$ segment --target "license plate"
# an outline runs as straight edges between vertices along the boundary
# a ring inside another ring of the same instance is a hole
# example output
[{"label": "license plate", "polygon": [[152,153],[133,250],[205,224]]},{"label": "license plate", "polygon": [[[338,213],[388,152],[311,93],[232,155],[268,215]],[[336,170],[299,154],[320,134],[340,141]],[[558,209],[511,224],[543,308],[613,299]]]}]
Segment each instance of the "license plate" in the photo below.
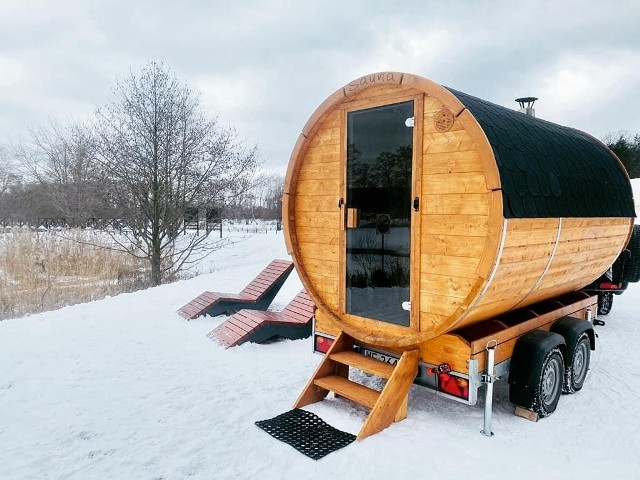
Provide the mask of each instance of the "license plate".
[{"label": "license plate", "polygon": [[396,365],[398,361],[398,358],[393,356],[362,348],[361,347],[360,352],[365,356],[370,357],[375,359],[392,365]]}]

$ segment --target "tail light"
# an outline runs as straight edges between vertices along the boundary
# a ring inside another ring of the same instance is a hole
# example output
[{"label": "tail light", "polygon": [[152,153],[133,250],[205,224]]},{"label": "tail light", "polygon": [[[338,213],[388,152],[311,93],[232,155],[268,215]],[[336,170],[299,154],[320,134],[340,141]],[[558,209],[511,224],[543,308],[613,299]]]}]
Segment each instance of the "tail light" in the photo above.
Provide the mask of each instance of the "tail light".
[{"label": "tail light", "polygon": [[334,342],[334,339],[320,335],[315,335],[314,350],[315,352],[326,353]]},{"label": "tail light", "polygon": [[460,398],[468,399],[469,395],[469,383],[467,379],[455,376],[447,373],[439,374],[438,384],[441,391]]},{"label": "tail light", "polygon": [[463,399],[468,400],[469,396],[469,381],[465,378],[459,377],[450,373],[452,368],[446,363],[433,368],[429,368],[427,372],[429,375],[433,375],[437,377],[437,381],[438,389],[443,392]]}]

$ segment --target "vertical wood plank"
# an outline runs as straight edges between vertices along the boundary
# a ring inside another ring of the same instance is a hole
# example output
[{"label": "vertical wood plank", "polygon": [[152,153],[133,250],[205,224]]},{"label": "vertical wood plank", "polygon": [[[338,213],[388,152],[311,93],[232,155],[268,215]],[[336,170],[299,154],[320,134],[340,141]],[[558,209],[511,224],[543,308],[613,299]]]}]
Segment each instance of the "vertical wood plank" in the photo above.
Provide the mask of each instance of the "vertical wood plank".
[{"label": "vertical wood plank", "polygon": [[414,117],[412,177],[413,181],[412,190],[412,199],[418,197],[420,205],[417,211],[411,207],[410,265],[410,300],[411,304],[410,317],[410,328],[419,332],[420,326],[420,297],[421,260],[422,212],[422,166],[424,157],[422,153],[423,151],[423,126],[424,122],[419,120],[424,118],[424,95],[419,95],[414,98]]}]

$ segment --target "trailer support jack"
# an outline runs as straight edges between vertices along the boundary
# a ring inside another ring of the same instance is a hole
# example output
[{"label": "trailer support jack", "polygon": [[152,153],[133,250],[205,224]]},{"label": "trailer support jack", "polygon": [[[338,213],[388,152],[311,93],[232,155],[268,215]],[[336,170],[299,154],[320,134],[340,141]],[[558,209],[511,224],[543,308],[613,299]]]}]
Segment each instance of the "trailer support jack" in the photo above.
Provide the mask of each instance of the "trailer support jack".
[{"label": "trailer support jack", "polygon": [[493,432],[491,431],[492,413],[493,389],[493,384],[496,379],[494,368],[495,366],[495,350],[497,343],[494,339],[487,344],[487,367],[486,374],[482,376],[482,381],[486,386],[486,390],[484,410],[484,426],[481,432],[484,435],[489,437],[493,436]]}]

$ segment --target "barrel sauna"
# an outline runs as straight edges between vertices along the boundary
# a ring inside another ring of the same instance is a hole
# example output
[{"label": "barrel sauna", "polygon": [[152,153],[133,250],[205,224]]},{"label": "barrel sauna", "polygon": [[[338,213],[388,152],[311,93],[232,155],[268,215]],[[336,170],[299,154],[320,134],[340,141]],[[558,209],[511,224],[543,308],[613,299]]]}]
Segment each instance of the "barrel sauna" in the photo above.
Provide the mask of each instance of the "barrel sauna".
[{"label": "barrel sauna", "polygon": [[304,286],[318,308],[315,321],[328,331],[343,332],[366,344],[404,348],[428,341],[442,334],[585,287],[609,269],[630,239],[635,213],[630,181],[622,164],[606,146],[586,133],[513,111],[409,73],[383,72],[359,77],[328,97],[309,118],[296,143],[289,162],[283,198],[283,219],[286,244]]}]

